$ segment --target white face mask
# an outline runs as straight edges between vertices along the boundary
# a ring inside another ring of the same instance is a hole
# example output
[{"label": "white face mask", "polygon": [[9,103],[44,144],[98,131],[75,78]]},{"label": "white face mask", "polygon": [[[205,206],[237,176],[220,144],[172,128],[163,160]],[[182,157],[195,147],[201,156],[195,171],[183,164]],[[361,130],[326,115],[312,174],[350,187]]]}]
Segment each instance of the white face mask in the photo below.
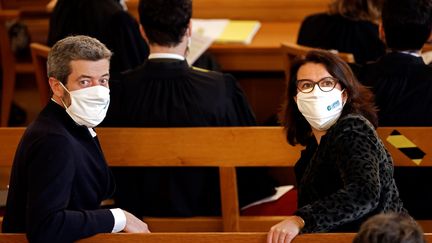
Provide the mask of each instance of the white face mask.
[{"label": "white face mask", "polygon": [[341,114],[344,105],[342,102],[342,91],[335,88],[332,91],[326,92],[321,91],[318,87],[315,87],[313,91],[309,93],[298,92],[297,97],[297,105],[299,110],[303,115],[312,127],[320,131],[324,131],[330,128],[337,121]]},{"label": "white face mask", "polygon": [[[85,127],[91,128],[95,127],[102,122],[106,115],[109,106],[110,100],[110,90],[104,86],[98,85],[94,86],[73,91],[68,91],[64,85],[60,82],[64,89],[70,94],[71,104],[70,106],[66,108],[66,111],[69,115],[77,124],[87,126]],[[62,100],[63,105],[66,106]]]}]

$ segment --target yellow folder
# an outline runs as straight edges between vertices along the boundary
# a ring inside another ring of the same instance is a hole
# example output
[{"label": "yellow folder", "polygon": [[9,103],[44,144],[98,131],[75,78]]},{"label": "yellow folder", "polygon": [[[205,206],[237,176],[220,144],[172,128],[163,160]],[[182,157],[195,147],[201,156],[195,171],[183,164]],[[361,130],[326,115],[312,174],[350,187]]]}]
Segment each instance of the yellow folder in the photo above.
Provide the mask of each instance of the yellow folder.
[{"label": "yellow folder", "polygon": [[235,43],[250,44],[253,38],[259,29],[260,27],[260,22],[252,20],[230,20],[222,33],[216,40],[216,42],[223,43]]}]

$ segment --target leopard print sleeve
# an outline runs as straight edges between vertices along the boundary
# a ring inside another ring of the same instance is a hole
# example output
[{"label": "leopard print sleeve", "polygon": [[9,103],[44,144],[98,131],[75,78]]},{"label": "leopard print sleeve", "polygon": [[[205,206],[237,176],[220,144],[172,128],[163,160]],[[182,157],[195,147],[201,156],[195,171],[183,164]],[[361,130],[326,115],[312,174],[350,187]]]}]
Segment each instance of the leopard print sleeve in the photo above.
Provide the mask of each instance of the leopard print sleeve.
[{"label": "leopard print sleeve", "polygon": [[[364,117],[357,115],[350,115],[342,118],[330,129],[322,140],[315,158],[317,161],[322,160],[331,165],[330,167],[334,169],[334,174],[339,176],[337,185],[332,192],[324,196],[320,197],[298,209],[296,215],[300,216],[305,220],[306,224],[302,231],[303,233],[310,232],[323,232],[330,231],[345,224],[360,220],[389,207],[381,204],[392,203],[386,197],[390,194],[384,191],[393,189],[392,185],[393,181],[393,168],[392,161],[382,143],[371,124]],[[314,194],[319,194],[320,188],[314,188],[318,192]],[[320,172],[315,170],[315,174]],[[326,185],[319,185],[322,187]]]}]

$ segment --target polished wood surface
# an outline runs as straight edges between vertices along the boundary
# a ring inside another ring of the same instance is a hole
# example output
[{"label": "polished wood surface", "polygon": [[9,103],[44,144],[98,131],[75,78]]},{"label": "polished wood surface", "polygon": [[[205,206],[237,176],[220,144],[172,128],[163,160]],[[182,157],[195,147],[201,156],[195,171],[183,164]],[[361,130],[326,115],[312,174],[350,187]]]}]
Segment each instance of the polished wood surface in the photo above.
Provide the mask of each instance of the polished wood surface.
[{"label": "polished wood surface", "polygon": [[47,46],[39,43],[31,43],[30,47],[33,65],[35,69],[35,75],[38,88],[39,92],[40,100],[42,107],[48,103],[50,94],[50,88],[48,83],[47,66],[47,60],[50,49],[51,48]]},{"label": "polished wood surface", "polygon": [[112,166],[135,166],[139,164],[149,166],[263,166],[293,166],[300,155],[301,146],[293,147],[286,143],[282,129],[277,127],[203,127],[199,128],[98,128],[97,133],[108,162]]},{"label": "polished wood surface", "polygon": [[37,13],[46,12],[46,6],[50,0],[0,0],[0,9],[13,9],[23,11],[27,13],[27,12],[33,14]]},{"label": "polished wood surface", "polygon": [[[115,243],[119,242],[128,243],[135,243],[139,242],[152,243],[177,243],[182,242],[187,243],[191,242],[198,243],[218,243],[222,242],[227,243],[265,243],[267,235],[266,233],[161,233],[139,234],[117,233],[119,234],[100,234],[78,241],[80,243]],[[351,243],[355,237],[355,233],[316,233],[314,234],[302,234],[294,238],[293,243]],[[0,242],[5,243],[27,243],[27,241],[24,234],[0,234]],[[425,233],[426,242],[432,241],[432,234]]]},{"label": "polished wood surface", "polygon": [[0,126],[7,126],[8,124],[11,106],[12,103],[16,79],[16,75],[19,73],[34,73],[34,68],[31,62],[18,62],[11,48],[11,42],[7,26],[7,23],[17,20],[20,16],[20,12],[13,10],[0,10],[0,51],[1,57],[2,79],[1,111],[0,120]]},{"label": "polished wood surface", "polygon": [[214,44],[208,49],[217,59],[221,66],[222,70],[227,71],[283,71],[283,60],[280,47],[282,42],[287,42],[296,43],[298,31],[300,24],[299,22],[262,22],[261,27],[254,38],[251,44],[247,45],[237,44]]},{"label": "polished wood surface", "polygon": [[[193,0],[193,18],[218,18],[241,19],[248,20],[253,19],[261,21],[302,21],[304,17],[313,13],[322,12],[326,11],[327,7],[331,0],[258,0],[251,0],[247,1],[239,0]],[[128,0],[127,3],[129,11],[138,18],[138,13],[137,9],[138,5],[138,0]]]}]

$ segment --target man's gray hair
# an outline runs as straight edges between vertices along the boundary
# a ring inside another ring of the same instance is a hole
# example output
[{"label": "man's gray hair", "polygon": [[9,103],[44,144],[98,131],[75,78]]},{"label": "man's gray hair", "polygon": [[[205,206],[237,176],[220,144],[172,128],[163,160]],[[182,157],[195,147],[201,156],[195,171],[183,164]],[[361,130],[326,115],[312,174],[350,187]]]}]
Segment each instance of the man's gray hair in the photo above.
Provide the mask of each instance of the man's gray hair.
[{"label": "man's gray hair", "polygon": [[71,61],[78,60],[98,61],[104,59],[110,60],[112,53],[105,45],[95,38],[78,34],[77,36],[70,36],[58,41],[51,49],[48,56],[47,65],[47,71],[48,77],[54,77],[65,85],[67,81],[67,78],[72,71],[70,65]]}]

